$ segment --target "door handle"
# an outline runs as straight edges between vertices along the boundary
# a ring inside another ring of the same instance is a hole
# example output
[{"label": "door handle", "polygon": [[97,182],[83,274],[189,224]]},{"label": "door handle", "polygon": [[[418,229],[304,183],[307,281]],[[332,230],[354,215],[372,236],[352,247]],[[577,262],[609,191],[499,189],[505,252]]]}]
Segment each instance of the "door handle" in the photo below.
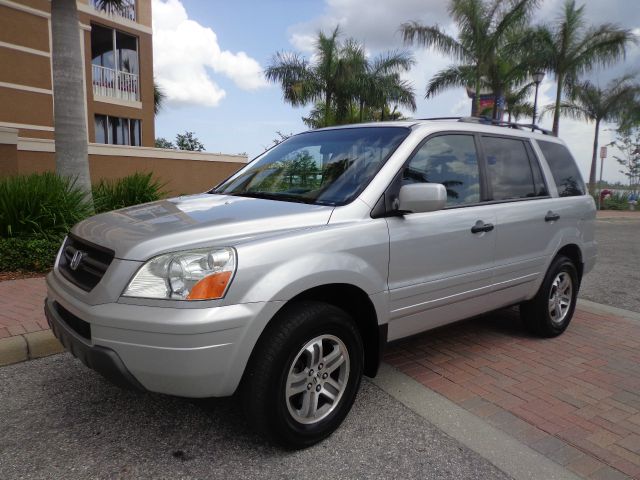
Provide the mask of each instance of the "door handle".
[{"label": "door handle", "polygon": [[490,223],[484,223],[483,221],[479,220],[478,220],[475,225],[471,228],[471,233],[475,234],[477,233],[488,232],[493,230],[494,229],[494,225]]},{"label": "door handle", "polygon": [[560,215],[552,211],[548,211],[544,219],[546,223],[547,222],[550,222],[559,220],[560,216]]}]

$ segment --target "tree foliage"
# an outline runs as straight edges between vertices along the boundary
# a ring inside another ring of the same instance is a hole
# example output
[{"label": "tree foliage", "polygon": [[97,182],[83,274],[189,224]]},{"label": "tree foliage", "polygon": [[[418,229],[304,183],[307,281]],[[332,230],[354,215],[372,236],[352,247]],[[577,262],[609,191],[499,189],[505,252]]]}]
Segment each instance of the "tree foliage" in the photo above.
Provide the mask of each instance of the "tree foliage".
[{"label": "tree foliage", "polygon": [[598,66],[606,66],[616,63],[625,56],[627,46],[638,41],[631,31],[610,23],[598,25],[587,25],[585,15],[585,4],[577,7],[575,0],[566,0],[561,13],[554,23],[536,28],[531,34],[536,47],[534,51],[546,70],[554,74],[557,83],[553,127],[553,132],[557,135],[559,131],[559,121],[563,94],[571,91],[574,85],[578,83],[581,76]]},{"label": "tree foliage", "polygon": [[601,123],[607,121],[614,122],[620,120],[624,112],[628,109],[630,104],[637,104],[637,97],[640,91],[640,86],[633,82],[633,75],[628,75],[612,80],[607,86],[603,88],[588,81],[582,82],[573,86],[570,100],[560,102],[559,107],[552,106],[546,110],[578,120],[583,120],[595,123],[595,131],[589,181],[589,188],[593,194],[596,183],[597,158],[598,150],[599,131]]},{"label": "tree foliage", "polygon": [[[532,59],[528,56],[530,36],[521,34],[534,10],[538,5],[540,0],[494,0],[490,2],[483,0],[451,0],[449,4],[449,12],[458,29],[457,37],[449,35],[438,25],[426,26],[414,21],[403,24],[400,29],[406,44],[415,44],[434,49],[452,58],[456,62],[435,74],[427,84],[426,99],[453,87],[471,87],[476,94],[472,114],[478,114],[480,110],[480,92],[484,89],[490,89],[499,99],[507,91],[524,83],[532,67]],[[493,115],[497,115],[497,108],[494,108]]]},{"label": "tree foliage", "polygon": [[205,150],[204,146],[195,135],[194,132],[189,131],[185,131],[184,134],[176,134],[175,144],[179,150],[196,151],[200,152]]},{"label": "tree foliage", "polygon": [[340,31],[337,26],[329,35],[319,31],[311,61],[295,53],[285,52],[277,52],[265,72],[266,78],[270,81],[281,85],[284,100],[293,106],[314,105],[311,114],[303,120],[312,128],[370,120],[374,118],[373,111],[379,111],[382,118],[390,105],[399,105],[415,111],[415,99],[412,86],[401,78],[401,73],[410,69],[414,62],[413,58],[408,52],[399,50],[386,52],[373,59],[368,58],[363,45],[352,38],[342,41]]}]

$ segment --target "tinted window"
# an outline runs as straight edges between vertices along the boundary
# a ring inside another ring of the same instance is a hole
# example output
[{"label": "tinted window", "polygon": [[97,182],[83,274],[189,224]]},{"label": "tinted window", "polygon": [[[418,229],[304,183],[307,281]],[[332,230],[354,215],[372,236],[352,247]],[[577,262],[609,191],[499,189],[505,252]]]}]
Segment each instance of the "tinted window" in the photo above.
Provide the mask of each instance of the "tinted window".
[{"label": "tinted window", "polygon": [[541,176],[538,171],[538,181],[534,177],[534,172],[528,156],[526,147],[523,141],[515,139],[492,137],[483,137],[482,141],[487,161],[488,172],[493,192],[493,200],[504,200],[534,197],[546,194],[544,184],[540,184]]},{"label": "tinted window", "polygon": [[429,139],[413,156],[403,174],[403,184],[423,182],[430,183],[440,183],[444,185],[447,191],[447,206],[480,202],[480,181],[477,157],[474,139],[471,135],[443,135]]},{"label": "tinted window", "polygon": [[229,179],[210,192],[215,193],[287,201],[333,205],[341,205],[349,202],[362,191],[397,147],[406,137],[411,130],[401,127],[362,127],[314,131],[294,136],[281,143],[241,170]]},{"label": "tinted window", "polygon": [[584,195],[586,190],[577,166],[573,158],[567,148],[561,144],[543,141],[538,140],[538,144],[551,170],[560,197]]}]

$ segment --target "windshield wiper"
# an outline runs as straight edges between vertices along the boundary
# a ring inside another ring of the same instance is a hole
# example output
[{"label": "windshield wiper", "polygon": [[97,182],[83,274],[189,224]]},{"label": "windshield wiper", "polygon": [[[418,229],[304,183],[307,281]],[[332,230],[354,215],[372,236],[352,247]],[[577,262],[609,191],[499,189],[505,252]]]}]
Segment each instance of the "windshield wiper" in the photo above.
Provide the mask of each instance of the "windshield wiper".
[{"label": "windshield wiper", "polygon": [[315,203],[313,199],[305,198],[297,195],[291,194],[282,193],[262,192],[243,192],[241,193],[230,193],[230,195],[243,197],[256,198],[266,199],[273,200],[288,201],[300,203],[311,204]]}]

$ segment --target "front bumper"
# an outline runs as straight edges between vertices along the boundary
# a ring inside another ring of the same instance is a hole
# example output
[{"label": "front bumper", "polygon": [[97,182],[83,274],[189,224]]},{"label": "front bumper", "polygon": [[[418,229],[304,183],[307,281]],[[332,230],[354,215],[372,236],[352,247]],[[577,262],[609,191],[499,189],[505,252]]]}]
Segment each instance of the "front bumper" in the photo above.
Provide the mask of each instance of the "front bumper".
[{"label": "front bumper", "polygon": [[[47,276],[48,296],[45,309],[56,334],[66,348],[90,367],[118,383],[155,392],[186,397],[228,396],[234,393],[240,381],[251,352],[264,327],[281,306],[281,302],[262,302],[206,308],[178,308],[124,304],[116,302],[90,305],[78,299],[68,284],[53,272]],[[75,317],[87,325],[90,333],[83,336],[64,319]],[[65,312],[69,315],[60,315],[58,311]]]},{"label": "front bumper", "polygon": [[64,321],[51,300],[46,298],[44,310],[48,323],[56,337],[68,351],[90,368],[100,373],[113,383],[121,387],[141,391],[146,390],[127,369],[115,351],[98,345],[92,345]]}]

